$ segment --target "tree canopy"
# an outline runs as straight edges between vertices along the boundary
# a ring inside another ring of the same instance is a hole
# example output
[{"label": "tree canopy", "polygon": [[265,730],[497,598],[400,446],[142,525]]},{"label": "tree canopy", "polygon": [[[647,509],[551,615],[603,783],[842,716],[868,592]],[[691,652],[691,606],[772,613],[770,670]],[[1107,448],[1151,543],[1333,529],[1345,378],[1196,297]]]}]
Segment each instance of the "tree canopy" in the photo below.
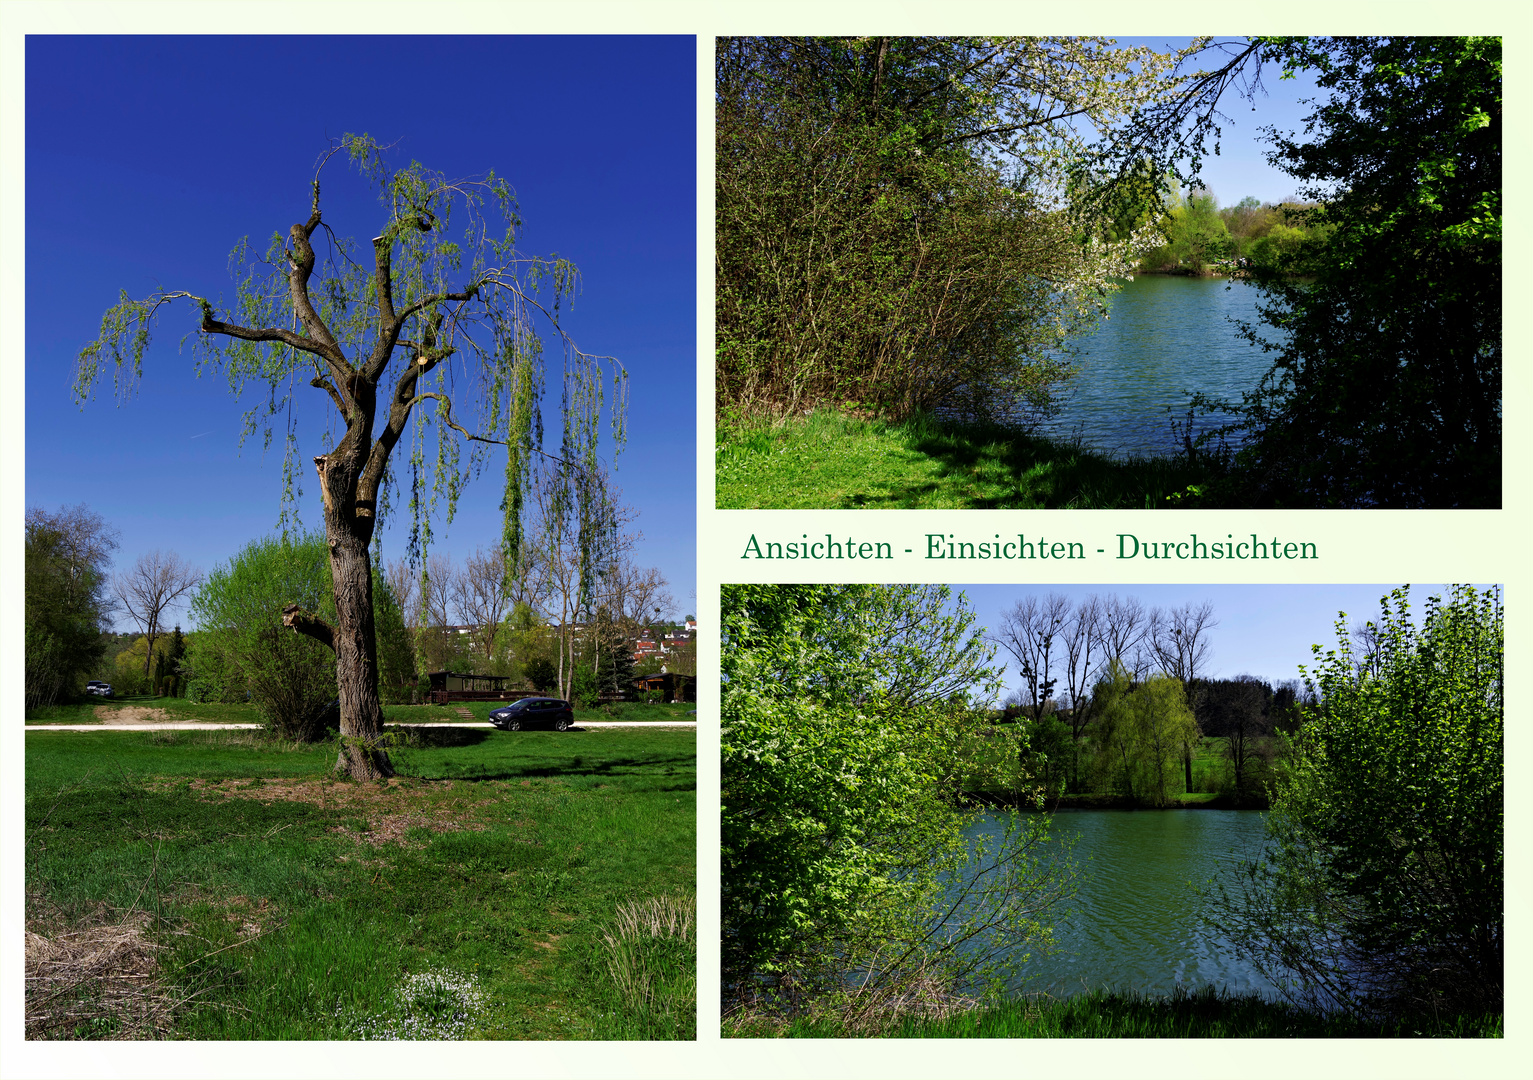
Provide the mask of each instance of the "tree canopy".
[{"label": "tree canopy", "polygon": [[117,545],[116,532],[98,515],[83,504],[51,512],[35,506],[26,513],[24,549],[25,615],[25,665],[24,702],[26,711],[51,705],[79,693],[81,679],[106,651],[100,635],[107,627],[111,602],[108,586],[109,560]]}]

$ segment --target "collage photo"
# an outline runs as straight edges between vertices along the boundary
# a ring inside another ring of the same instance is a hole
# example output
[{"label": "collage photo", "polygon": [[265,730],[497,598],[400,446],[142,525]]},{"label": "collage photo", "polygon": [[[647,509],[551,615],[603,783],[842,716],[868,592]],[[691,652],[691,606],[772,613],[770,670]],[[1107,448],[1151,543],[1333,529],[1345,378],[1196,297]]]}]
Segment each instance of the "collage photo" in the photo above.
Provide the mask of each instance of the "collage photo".
[{"label": "collage photo", "polygon": [[[960,1075],[1430,1080],[1528,1075],[1528,795],[1507,781],[1505,606],[1526,662],[1531,434],[1516,418],[1532,399],[1518,280],[1502,276],[1503,144],[1503,43],[1529,18],[1503,2],[1298,4],[1245,16],[967,0],[947,5],[656,0],[225,3],[0,0],[0,326],[25,372],[7,427],[24,548],[5,562],[24,719],[0,732],[0,1077],[956,1078]],[[1510,698],[1528,701],[1526,669],[1512,665]]]}]

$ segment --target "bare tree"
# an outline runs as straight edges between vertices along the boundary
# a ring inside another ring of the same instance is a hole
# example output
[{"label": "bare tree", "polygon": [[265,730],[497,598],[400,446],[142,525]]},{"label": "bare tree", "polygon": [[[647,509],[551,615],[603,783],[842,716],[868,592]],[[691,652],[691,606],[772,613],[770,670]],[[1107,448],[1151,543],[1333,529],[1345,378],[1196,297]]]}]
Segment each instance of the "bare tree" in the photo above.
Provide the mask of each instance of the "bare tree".
[{"label": "bare tree", "polygon": [[658,568],[639,568],[626,557],[618,567],[614,579],[614,609],[630,633],[652,623],[674,608],[675,602],[669,590],[669,582]]},{"label": "bare tree", "polygon": [[1365,675],[1377,679],[1383,666],[1383,641],[1377,625],[1369,620],[1354,625],[1351,629],[1351,635],[1358,651],[1354,656],[1354,665],[1360,677]]},{"label": "bare tree", "polygon": [[1030,595],[1017,602],[1011,610],[1002,614],[1000,630],[991,637],[1013,657],[1028,688],[1034,719],[1040,718],[1057,682],[1054,676],[1058,638],[1070,616],[1071,604],[1063,595],[1051,593],[1040,600],[1036,595]]},{"label": "bare tree", "polygon": [[494,662],[495,646],[503,621],[513,606],[504,553],[500,551],[478,549],[466,559],[447,587],[460,621],[470,627],[469,634],[474,652],[487,663]]},{"label": "bare tree", "polygon": [[385,580],[399,607],[414,653],[420,657],[420,632],[425,622],[422,606],[421,577],[406,559],[397,559],[385,564]]},{"label": "bare tree", "polygon": [[418,583],[419,606],[421,625],[418,635],[420,659],[426,670],[444,670],[452,667],[458,655],[459,642],[453,626],[452,598],[460,572],[449,555],[434,551],[427,559]]},{"label": "bare tree", "polygon": [[1198,605],[1188,603],[1179,608],[1167,610],[1156,608],[1151,611],[1146,636],[1161,670],[1181,681],[1186,692],[1191,693],[1191,683],[1203,672],[1212,647],[1209,635],[1218,624],[1211,601],[1205,601]]},{"label": "bare tree", "polygon": [[144,632],[147,642],[144,674],[148,676],[153,658],[154,641],[161,635],[163,615],[202,581],[202,573],[173,552],[163,552],[158,549],[140,556],[131,569],[114,577],[114,591],[123,609]]},{"label": "bare tree", "polygon": [[1120,599],[1116,594],[1107,596],[1101,603],[1098,629],[1102,651],[1101,662],[1104,669],[1115,661],[1136,680],[1146,675],[1142,645],[1148,624],[1148,615],[1140,600],[1132,596]]},{"label": "bare tree", "polygon": [[[1070,701],[1069,722],[1072,736],[1078,747],[1093,712],[1090,689],[1097,676],[1102,648],[1103,601],[1097,596],[1092,594],[1078,605],[1064,627],[1062,638],[1066,661],[1066,690]],[[1074,779],[1073,762],[1070,779]]]}]

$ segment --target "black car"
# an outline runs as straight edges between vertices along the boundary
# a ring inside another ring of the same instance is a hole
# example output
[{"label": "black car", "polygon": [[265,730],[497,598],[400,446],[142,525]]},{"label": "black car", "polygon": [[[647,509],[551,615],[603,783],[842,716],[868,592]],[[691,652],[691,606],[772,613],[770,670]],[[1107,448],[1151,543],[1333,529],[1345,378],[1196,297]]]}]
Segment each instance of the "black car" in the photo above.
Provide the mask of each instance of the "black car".
[{"label": "black car", "polygon": [[561,699],[537,697],[522,698],[510,705],[492,710],[489,714],[490,723],[502,730],[513,731],[528,727],[549,727],[557,731],[566,731],[573,723],[573,709],[571,703]]}]

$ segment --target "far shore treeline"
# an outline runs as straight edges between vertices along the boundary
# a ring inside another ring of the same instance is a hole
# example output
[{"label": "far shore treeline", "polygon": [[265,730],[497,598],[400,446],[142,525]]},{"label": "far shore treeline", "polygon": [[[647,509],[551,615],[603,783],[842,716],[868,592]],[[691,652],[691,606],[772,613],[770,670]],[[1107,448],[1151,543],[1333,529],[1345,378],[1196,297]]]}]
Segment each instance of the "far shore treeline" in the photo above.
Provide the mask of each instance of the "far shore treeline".
[{"label": "far shore treeline", "polygon": [[[26,712],[29,718],[52,707],[99,699],[86,691],[89,681],[110,685],[113,697],[172,697],[213,704],[252,704],[276,736],[307,741],[325,738],[326,706],[337,697],[335,653],[284,624],[284,611],[295,603],[322,614],[334,604],[324,536],[297,531],[252,540],[231,558],[204,574],[172,553],[152,552],[130,568],[112,567],[118,533],[100,515],[83,505],[52,510],[30,508],[26,522]],[[635,565],[625,543],[583,590],[577,552],[553,530],[533,529],[513,574],[499,549],[478,549],[460,561],[440,551],[418,566],[403,560],[384,561],[371,573],[380,694],[387,705],[421,703],[432,671],[448,670],[504,677],[507,687],[562,697],[589,708],[644,696],[634,685],[637,677],[665,672],[696,676],[696,654],[691,615],[679,620],[667,580],[657,569]],[[111,630],[114,617],[138,623],[132,631]]]}]

